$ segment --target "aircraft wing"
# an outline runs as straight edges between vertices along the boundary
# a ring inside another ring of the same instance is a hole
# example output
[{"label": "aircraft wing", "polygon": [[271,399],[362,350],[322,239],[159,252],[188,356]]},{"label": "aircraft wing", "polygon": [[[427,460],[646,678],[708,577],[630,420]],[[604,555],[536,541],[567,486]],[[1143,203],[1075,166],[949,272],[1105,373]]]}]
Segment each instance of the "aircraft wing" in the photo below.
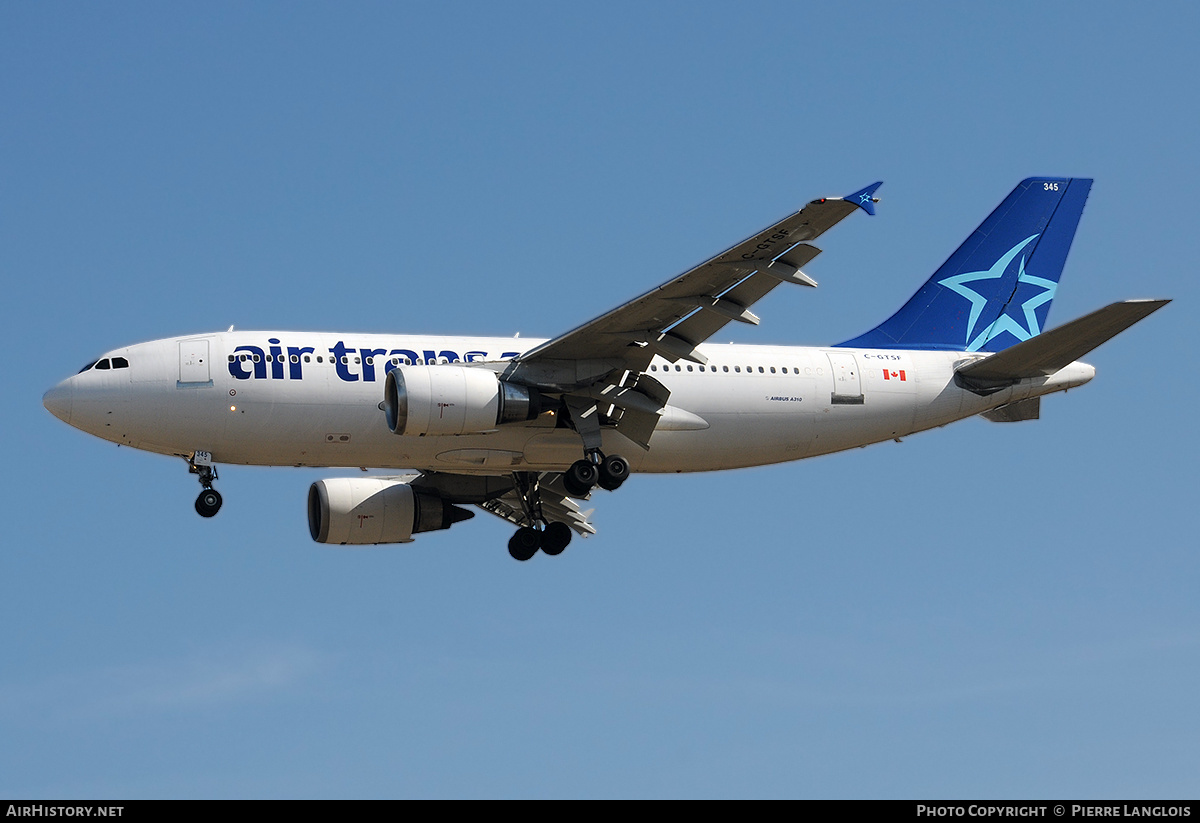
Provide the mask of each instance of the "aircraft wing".
[{"label": "aircraft wing", "polygon": [[643,371],[655,354],[674,362],[682,358],[704,364],[704,357],[694,349],[733,320],[757,325],[758,319],[748,308],[784,281],[815,287],[817,283],[799,270],[820,252],[809,243],[860,207],[874,215],[874,193],[881,181],[843,198],[824,198],[814,201],[762,231],[637,298],[535,348],[517,358],[517,364],[573,360],[604,360],[634,371]]}]

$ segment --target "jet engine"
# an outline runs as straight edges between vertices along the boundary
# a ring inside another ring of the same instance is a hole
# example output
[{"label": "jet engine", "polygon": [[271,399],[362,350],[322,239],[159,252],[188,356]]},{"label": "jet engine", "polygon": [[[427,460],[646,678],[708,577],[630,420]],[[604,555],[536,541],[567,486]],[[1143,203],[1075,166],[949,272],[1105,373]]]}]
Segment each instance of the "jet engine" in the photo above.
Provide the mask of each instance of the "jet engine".
[{"label": "jet engine", "polygon": [[542,397],[538,390],[505,382],[489,369],[445,365],[441,366],[401,366],[387,373],[384,404],[389,430],[398,435],[459,435],[491,431],[501,424],[533,420],[541,413]]},{"label": "jet engine", "polygon": [[409,483],[413,478],[364,477],[321,480],[311,484],[308,497],[308,520],[311,535],[315,542],[342,545],[364,545],[411,542],[415,533],[446,529],[455,523],[472,517],[474,513],[448,503],[435,493],[413,488]]}]

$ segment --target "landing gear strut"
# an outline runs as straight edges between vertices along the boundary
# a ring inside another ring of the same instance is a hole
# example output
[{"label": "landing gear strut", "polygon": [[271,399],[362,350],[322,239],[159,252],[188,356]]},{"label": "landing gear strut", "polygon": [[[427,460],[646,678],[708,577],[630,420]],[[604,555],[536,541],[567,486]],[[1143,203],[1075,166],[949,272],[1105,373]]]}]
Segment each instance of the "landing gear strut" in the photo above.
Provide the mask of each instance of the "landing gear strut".
[{"label": "landing gear strut", "polygon": [[508,542],[509,554],[516,560],[526,561],[532,558],[540,548],[546,555],[555,556],[561,554],[572,540],[572,530],[566,523],[548,521],[542,510],[538,474],[530,472],[520,472],[513,475],[524,513],[525,521],[532,524],[520,527]]},{"label": "landing gear strut", "polygon": [[[195,509],[200,516],[207,518],[214,516],[220,509],[223,501],[219,492],[212,488],[213,481],[218,477],[216,469],[208,460],[207,454],[201,458],[201,453],[196,453],[192,458],[188,459],[190,473],[198,475],[198,479],[202,487],[202,491],[195,501]],[[197,457],[205,461],[206,462],[197,462]]]},{"label": "landing gear strut", "polygon": [[[627,480],[631,470],[628,461],[620,455],[605,456],[601,450],[602,441],[599,408],[592,398],[564,395],[562,402],[569,423],[580,435],[584,448],[584,458],[571,464],[561,475],[562,483],[568,495],[574,498],[586,498],[597,485],[606,490],[615,490]],[[543,513],[539,488],[539,474],[532,472],[515,472],[513,476],[515,488],[521,502],[524,517],[517,521],[522,524],[508,543],[510,556],[521,561],[530,560],[539,549],[552,556],[562,553],[572,538],[572,528],[564,522],[550,522]]]},{"label": "landing gear strut", "polygon": [[626,459],[618,455],[605,456],[600,449],[602,441],[599,408],[591,398],[564,396],[563,402],[569,415],[571,424],[580,435],[584,446],[584,458],[573,463],[562,475],[563,483],[569,495],[576,498],[585,498],[597,484],[605,490],[616,490],[630,475],[630,466]]}]

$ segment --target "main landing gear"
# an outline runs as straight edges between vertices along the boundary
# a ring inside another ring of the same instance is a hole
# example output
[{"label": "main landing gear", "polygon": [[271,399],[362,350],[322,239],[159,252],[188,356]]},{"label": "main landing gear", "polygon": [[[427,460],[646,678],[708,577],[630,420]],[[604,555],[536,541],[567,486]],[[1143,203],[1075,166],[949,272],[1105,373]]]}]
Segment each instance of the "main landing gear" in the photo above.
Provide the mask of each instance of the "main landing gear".
[{"label": "main landing gear", "polygon": [[571,529],[567,524],[560,522],[549,522],[541,530],[528,526],[519,528],[508,543],[509,554],[516,560],[527,561],[540,549],[547,555],[554,556],[561,554],[570,542],[572,537]]},{"label": "main landing gear", "polygon": [[629,476],[630,468],[628,461],[619,455],[604,456],[599,450],[590,450],[585,457],[571,465],[562,477],[565,488],[572,497],[581,498],[586,497],[594,487],[598,485],[605,490],[616,490]]},{"label": "main landing gear", "polygon": [[584,458],[573,463],[562,475],[563,484],[570,497],[585,498],[595,486],[611,491],[617,489],[630,475],[630,465],[626,459],[618,455],[605,456],[600,449],[602,441],[599,409],[595,402],[587,398],[564,396],[563,402],[569,415],[571,425],[581,437],[584,448]]},{"label": "main landing gear", "polygon": [[573,531],[565,522],[549,522],[542,510],[538,474],[530,472],[520,472],[513,475],[517,492],[521,501],[526,522],[534,524],[520,527],[508,543],[509,554],[516,560],[526,561],[532,558],[539,549],[549,556],[556,556],[562,553],[571,541]]},{"label": "main landing gear", "polygon": [[195,501],[195,509],[200,516],[207,518],[214,516],[220,509],[223,501],[221,495],[211,486],[218,476],[215,467],[209,462],[207,457],[201,458],[204,462],[196,462],[201,453],[198,453],[188,460],[189,472],[198,475],[198,479],[202,487],[202,491]]},{"label": "main landing gear", "polygon": [[[553,557],[563,552],[572,538],[571,528],[565,523],[548,521],[542,511],[537,473],[514,473],[515,485],[523,506],[526,522],[534,524],[520,527],[510,540],[508,546],[510,556],[520,561],[530,560],[539,550]],[[619,455],[604,456],[599,449],[588,451],[586,457],[571,465],[562,475],[563,484],[570,497],[585,498],[597,484],[607,490],[615,490],[628,478],[630,471],[629,463]]]}]

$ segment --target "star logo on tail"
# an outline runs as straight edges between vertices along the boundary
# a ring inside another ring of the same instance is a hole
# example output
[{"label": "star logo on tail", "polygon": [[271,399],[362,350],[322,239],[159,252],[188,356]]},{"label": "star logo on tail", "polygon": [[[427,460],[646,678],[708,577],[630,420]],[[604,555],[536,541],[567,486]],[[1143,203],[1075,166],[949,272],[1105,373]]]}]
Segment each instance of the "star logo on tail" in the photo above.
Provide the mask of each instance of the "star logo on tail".
[{"label": "star logo on tail", "polygon": [[[991,298],[966,284],[1001,279],[1012,262],[1040,234],[1034,234],[1014,246],[985,271],[968,272],[945,278],[938,283],[969,300],[971,307],[965,342],[967,351],[978,351],[990,340],[1006,331],[1022,342],[1042,332],[1035,311],[1053,299],[1058,286],[1056,282],[1028,274],[1025,270],[1026,256],[1020,258],[1016,281],[1011,292],[997,294],[999,284],[993,284],[993,288],[984,290]],[[1000,313],[996,319],[976,333],[976,327],[990,301]],[[1014,300],[1021,283],[1041,289],[1019,304]],[[1020,318],[1008,313],[1020,308]]]}]

